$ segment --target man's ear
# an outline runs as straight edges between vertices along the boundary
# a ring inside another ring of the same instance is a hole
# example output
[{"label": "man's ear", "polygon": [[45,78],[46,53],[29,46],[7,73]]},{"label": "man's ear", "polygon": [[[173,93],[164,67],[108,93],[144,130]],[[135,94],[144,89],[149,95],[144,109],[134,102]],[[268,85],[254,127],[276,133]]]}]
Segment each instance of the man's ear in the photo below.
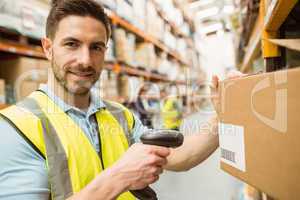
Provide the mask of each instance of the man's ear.
[{"label": "man's ear", "polygon": [[50,62],[52,59],[52,50],[53,46],[52,41],[51,39],[44,37],[46,38],[43,38],[41,39],[43,50],[45,54],[45,55]]}]

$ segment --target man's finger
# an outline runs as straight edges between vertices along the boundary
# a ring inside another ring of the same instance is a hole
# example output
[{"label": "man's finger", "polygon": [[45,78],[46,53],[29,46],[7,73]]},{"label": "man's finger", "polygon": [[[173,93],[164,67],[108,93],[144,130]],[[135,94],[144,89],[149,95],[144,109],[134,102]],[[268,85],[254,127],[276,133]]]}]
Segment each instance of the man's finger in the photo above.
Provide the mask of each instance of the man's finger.
[{"label": "man's finger", "polygon": [[152,153],[161,157],[167,157],[170,153],[170,149],[166,147],[157,146],[155,145],[151,145],[151,153]]}]

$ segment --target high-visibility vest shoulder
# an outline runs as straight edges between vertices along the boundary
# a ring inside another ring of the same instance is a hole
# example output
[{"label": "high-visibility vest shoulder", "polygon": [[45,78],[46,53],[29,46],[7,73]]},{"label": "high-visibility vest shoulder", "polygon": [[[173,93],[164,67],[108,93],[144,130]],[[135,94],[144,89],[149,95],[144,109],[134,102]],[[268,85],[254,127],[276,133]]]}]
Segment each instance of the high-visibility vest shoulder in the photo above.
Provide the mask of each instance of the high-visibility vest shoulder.
[{"label": "high-visibility vest shoulder", "polygon": [[[40,155],[44,157],[47,165],[51,194],[52,199],[58,200],[65,199],[78,192],[94,179],[103,170],[113,165],[129,147],[129,135],[134,123],[134,118],[130,111],[122,105],[112,102],[105,102],[106,108],[98,111],[96,115],[99,131],[101,154],[99,155],[80,127],[65,113],[45,94],[39,91],[35,91],[19,104],[11,106],[5,109],[0,111],[1,116],[8,121],[17,131]],[[135,199],[133,195],[129,192],[125,192],[118,197],[118,200],[128,200]]]}]

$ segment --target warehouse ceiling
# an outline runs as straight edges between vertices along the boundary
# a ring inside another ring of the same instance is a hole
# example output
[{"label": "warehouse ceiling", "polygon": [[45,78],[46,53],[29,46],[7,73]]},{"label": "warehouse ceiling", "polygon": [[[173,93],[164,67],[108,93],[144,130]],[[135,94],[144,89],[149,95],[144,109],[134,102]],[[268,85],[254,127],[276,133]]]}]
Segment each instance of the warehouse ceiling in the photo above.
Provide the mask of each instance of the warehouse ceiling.
[{"label": "warehouse ceiling", "polygon": [[[186,12],[191,13],[194,20],[197,32],[202,35],[207,35],[213,33],[222,32],[227,31],[231,29],[230,16],[234,13],[236,9],[234,5],[234,0],[189,0],[185,7]],[[235,0],[236,4],[238,2]]]}]

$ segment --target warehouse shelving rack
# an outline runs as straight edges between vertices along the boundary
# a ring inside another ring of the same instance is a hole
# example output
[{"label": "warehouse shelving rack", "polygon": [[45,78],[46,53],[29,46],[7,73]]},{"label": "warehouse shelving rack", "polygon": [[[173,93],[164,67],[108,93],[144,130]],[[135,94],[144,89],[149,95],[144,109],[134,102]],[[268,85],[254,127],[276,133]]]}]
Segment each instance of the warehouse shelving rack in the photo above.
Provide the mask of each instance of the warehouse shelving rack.
[{"label": "warehouse shelving rack", "polygon": [[251,64],[259,55],[260,49],[262,52],[262,54],[265,61],[265,71],[267,72],[282,68],[282,62],[283,58],[281,54],[279,46],[270,42],[269,39],[277,39],[280,37],[279,30],[281,26],[285,21],[289,14],[295,6],[299,0],[261,0],[260,5],[260,13],[257,19],[255,27],[252,32],[248,45],[246,53],[244,57],[242,66],[240,71],[246,72],[251,71]]},{"label": "warehouse shelving rack", "polygon": [[125,29],[133,33],[144,40],[144,41],[149,42],[155,45],[156,47],[165,52],[183,65],[188,66],[188,63],[181,58],[179,54],[175,51],[174,51],[169,48],[164,44],[157,39],[141,30],[133,25],[127,21],[118,16],[117,14],[109,9],[106,9],[106,12],[112,21],[113,25],[119,25]]},{"label": "warehouse shelving rack", "polygon": [[[114,12],[107,9],[108,15],[114,24],[118,24],[124,28],[134,33],[138,36],[144,39],[144,40],[153,43],[157,47],[166,52],[179,62],[182,64],[187,65],[187,63],[182,60],[176,52],[172,51],[166,46],[158,40],[140,30],[114,13]],[[36,58],[46,59],[41,47],[38,45],[32,45],[18,42],[5,39],[0,39],[0,51]],[[143,77],[148,80],[167,82],[174,82],[177,84],[184,84],[186,81],[173,81],[168,79],[163,75],[153,73],[137,69],[134,68],[126,64],[121,64],[117,62],[115,63],[107,62],[105,66],[106,69],[111,70],[117,73],[123,73],[127,74],[131,76],[138,76]],[[10,34],[17,34],[4,29],[0,29],[0,32],[6,32]],[[26,40],[29,39],[24,36],[19,35]]]},{"label": "warehouse shelving rack", "polygon": [[[13,40],[5,38],[0,38],[0,52],[3,52],[18,56],[18,55],[42,59],[46,59],[40,44],[37,39],[32,46],[28,41],[33,39],[20,34],[13,31],[8,30],[4,28],[0,28],[0,34],[11,35],[18,38],[17,40]],[[126,30],[131,32],[145,41],[153,44],[157,48],[167,53],[170,57],[186,67],[190,64],[183,60],[177,52],[169,48],[159,40],[139,29],[127,21],[123,19],[111,10],[106,8],[105,10],[109,17],[113,25],[118,25]],[[125,74],[131,76],[136,76],[145,78],[147,80],[157,82],[166,82],[178,84],[187,84],[187,80],[170,80],[164,75],[147,71],[141,70],[133,67],[125,63],[121,63],[117,61],[112,62],[105,62],[105,69],[112,71],[115,73]],[[176,33],[187,39],[189,39],[185,36],[178,30]],[[0,109],[7,106],[5,105],[0,105]],[[171,25],[175,30],[175,25],[171,24]]]}]

